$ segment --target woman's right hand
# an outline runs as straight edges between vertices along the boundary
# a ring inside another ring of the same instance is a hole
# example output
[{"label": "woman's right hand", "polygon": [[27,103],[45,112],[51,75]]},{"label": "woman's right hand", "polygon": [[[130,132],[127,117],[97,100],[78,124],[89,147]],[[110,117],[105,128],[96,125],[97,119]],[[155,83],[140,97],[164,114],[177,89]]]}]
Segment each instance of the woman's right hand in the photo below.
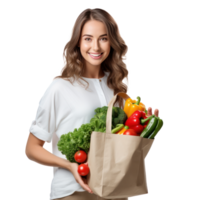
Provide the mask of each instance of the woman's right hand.
[{"label": "woman's right hand", "polygon": [[71,163],[71,170],[70,170],[75,178],[76,182],[80,184],[82,188],[89,192],[89,193],[93,193],[89,186],[88,186],[86,178],[83,178],[78,172],[78,166],[80,166],[76,163]]}]

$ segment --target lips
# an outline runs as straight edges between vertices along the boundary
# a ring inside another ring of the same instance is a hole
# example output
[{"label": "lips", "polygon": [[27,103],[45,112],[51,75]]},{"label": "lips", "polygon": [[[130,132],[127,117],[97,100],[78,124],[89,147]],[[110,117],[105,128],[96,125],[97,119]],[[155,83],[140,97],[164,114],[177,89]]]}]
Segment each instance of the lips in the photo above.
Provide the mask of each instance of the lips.
[{"label": "lips", "polygon": [[[104,53],[98,54],[93,55],[89,53],[88,53],[92,59],[93,59],[97,60],[102,58],[102,54]],[[98,56],[95,56],[96,55]]]}]

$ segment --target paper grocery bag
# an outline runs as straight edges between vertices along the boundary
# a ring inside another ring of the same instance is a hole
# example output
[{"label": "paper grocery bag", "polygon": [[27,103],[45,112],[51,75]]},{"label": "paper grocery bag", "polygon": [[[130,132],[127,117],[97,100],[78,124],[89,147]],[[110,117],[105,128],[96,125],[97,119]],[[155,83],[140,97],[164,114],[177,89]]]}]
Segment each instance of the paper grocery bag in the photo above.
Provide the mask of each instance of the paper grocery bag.
[{"label": "paper grocery bag", "polygon": [[118,94],[124,99],[131,98],[125,93],[119,91],[112,99],[108,104],[108,108],[106,122],[106,133],[98,132],[93,131],[91,135],[90,145],[90,149],[88,153],[88,164],[90,171],[87,177],[87,181],[89,186],[93,192],[95,194],[106,199],[113,199],[130,197],[134,196],[148,193],[145,170],[145,164],[144,160],[146,156],[150,149],[154,139],[143,138],[139,136],[122,135],[111,133],[112,113],[112,108]]}]

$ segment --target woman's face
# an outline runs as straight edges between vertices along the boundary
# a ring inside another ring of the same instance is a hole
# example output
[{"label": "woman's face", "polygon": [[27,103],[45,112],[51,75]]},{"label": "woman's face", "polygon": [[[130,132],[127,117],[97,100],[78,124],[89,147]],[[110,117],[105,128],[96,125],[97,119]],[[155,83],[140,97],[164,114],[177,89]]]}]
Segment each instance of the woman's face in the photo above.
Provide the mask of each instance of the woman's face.
[{"label": "woman's face", "polygon": [[86,22],[82,30],[81,37],[79,43],[80,50],[82,55],[85,60],[85,64],[90,67],[92,66],[96,66],[100,67],[102,62],[107,58],[110,52],[110,43],[107,34],[105,25],[102,22],[94,20],[89,20],[91,21]]}]

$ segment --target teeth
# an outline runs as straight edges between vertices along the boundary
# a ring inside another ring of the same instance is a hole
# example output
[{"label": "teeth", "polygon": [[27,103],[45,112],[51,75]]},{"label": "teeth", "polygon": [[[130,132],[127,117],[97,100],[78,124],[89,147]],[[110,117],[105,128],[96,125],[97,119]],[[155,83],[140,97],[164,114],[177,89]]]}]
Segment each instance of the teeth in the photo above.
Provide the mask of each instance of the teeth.
[{"label": "teeth", "polygon": [[97,57],[100,55],[101,55],[100,53],[99,55],[93,54],[89,54]]}]

